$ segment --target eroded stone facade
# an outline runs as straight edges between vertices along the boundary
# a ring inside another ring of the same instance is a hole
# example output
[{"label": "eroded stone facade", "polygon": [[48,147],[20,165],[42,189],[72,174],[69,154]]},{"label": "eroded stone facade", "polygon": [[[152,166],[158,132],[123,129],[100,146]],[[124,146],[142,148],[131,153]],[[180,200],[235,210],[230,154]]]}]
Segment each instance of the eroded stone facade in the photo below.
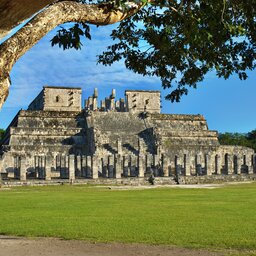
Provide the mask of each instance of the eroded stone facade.
[{"label": "eroded stone facade", "polygon": [[218,132],[209,130],[205,118],[200,115],[180,115],[160,114],[160,91],[126,91],[124,99],[115,100],[115,90],[98,105],[98,92],[96,88],[94,94],[85,101],[85,108],[81,108],[81,88],[44,87],[44,89],[30,105],[28,110],[21,110],[12,121],[1,144],[0,172],[3,179],[18,179],[22,180],[35,179],[53,180],[58,179],[102,179],[109,178],[122,179],[134,177],[142,178],[153,175],[157,177],[172,177],[177,180],[181,177],[230,175],[251,174],[256,173],[256,156],[254,151],[248,147],[230,146],[223,146],[218,143]]}]

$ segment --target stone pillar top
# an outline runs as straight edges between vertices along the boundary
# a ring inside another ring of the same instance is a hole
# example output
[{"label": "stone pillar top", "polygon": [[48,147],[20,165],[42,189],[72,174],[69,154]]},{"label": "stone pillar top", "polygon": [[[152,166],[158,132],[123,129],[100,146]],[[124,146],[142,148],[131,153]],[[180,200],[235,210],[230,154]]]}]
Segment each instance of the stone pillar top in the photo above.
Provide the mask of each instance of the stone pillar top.
[{"label": "stone pillar top", "polygon": [[112,92],[110,96],[111,99],[114,99],[116,95],[116,90],[114,89],[112,89]]},{"label": "stone pillar top", "polygon": [[98,89],[96,88],[94,88],[94,92],[93,96],[94,98],[98,98]]}]

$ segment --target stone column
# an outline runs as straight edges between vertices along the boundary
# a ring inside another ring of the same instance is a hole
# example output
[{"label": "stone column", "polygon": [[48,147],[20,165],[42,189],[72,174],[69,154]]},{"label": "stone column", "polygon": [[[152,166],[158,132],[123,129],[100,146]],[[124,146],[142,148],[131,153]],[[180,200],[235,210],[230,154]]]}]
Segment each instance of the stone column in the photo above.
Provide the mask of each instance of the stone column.
[{"label": "stone column", "polygon": [[165,156],[167,155],[162,154],[162,165],[163,173],[164,177],[169,177],[168,161],[167,157]]},{"label": "stone column", "polygon": [[101,100],[101,110],[105,111],[106,109],[105,100]]},{"label": "stone column", "polygon": [[177,154],[175,157],[175,171],[177,176],[180,176],[182,173],[182,168],[181,159]]},{"label": "stone column", "polygon": [[101,160],[102,170],[102,176],[103,178],[107,178],[108,170],[108,156],[104,156]]},{"label": "stone column", "polygon": [[81,157],[81,177],[86,177],[86,157],[87,156],[83,155]]},{"label": "stone column", "polygon": [[137,176],[136,170],[137,164],[137,156],[133,155],[131,155],[130,168],[130,176],[134,176],[133,177]]},{"label": "stone column", "polygon": [[249,155],[246,156],[248,159],[247,163],[248,167],[248,174],[253,174],[253,155],[251,155],[247,156]]},{"label": "stone column", "polygon": [[115,155],[114,164],[115,162],[115,168],[114,177],[118,179],[122,178],[121,177],[122,169],[121,162],[121,158],[120,154],[116,154],[118,155]]},{"label": "stone column", "polygon": [[129,175],[129,160],[128,156],[124,156],[123,159],[123,173],[124,177],[128,177]]},{"label": "stone column", "polygon": [[76,171],[75,173],[76,177],[82,177],[82,158],[79,154],[76,158]]},{"label": "stone column", "polygon": [[93,98],[90,96],[88,99],[88,108],[89,110],[93,110]]},{"label": "stone column", "polygon": [[153,172],[155,177],[160,176],[159,169],[159,165],[158,167],[159,161],[158,155],[153,155]]},{"label": "stone column", "polygon": [[49,155],[46,156],[45,171],[45,180],[51,180],[51,175],[52,161],[52,157]]},{"label": "stone column", "polygon": [[120,104],[119,102],[120,106],[119,105],[120,108],[120,112],[125,112],[125,101],[122,97],[120,100]]},{"label": "stone column", "polygon": [[91,174],[92,172],[92,177],[93,179],[97,179],[98,177],[98,165],[99,159],[97,155],[93,155],[92,158],[92,169]]},{"label": "stone column", "polygon": [[98,91],[96,87],[94,90],[94,92],[92,100],[92,108],[93,112],[95,110],[97,110],[98,106],[98,100],[97,102],[98,95]]},{"label": "stone column", "polygon": [[138,177],[144,177],[145,169],[145,158],[143,154],[139,154],[138,159]]},{"label": "stone column", "polygon": [[151,165],[152,163],[151,155],[150,154],[146,154],[146,173],[147,175],[151,175],[152,173]]},{"label": "stone column", "polygon": [[84,100],[84,108],[87,109],[88,107],[88,100]]},{"label": "stone column", "polygon": [[39,179],[43,179],[45,175],[44,176],[44,172],[43,167],[44,169],[43,160],[43,156],[38,156],[38,177]]},{"label": "stone column", "polygon": [[190,156],[189,154],[185,154],[184,158],[184,162],[185,176],[190,176],[191,174],[190,169],[191,159],[190,161]]},{"label": "stone column", "polygon": [[237,155],[237,161],[236,172],[239,176],[241,174],[241,170],[243,157],[240,156],[242,155]]},{"label": "stone column", "polygon": [[69,175],[69,179],[70,181],[74,181],[75,179],[75,156],[73,155],[69,155],[69,173],[68,171]]},{"label": "stone column", "polygon": [[215,166],[216,174],[219,175],[221,174],[221,159],[220,155],[216,155],[215,160]]},{"label": "stone column", "polygon": [[144,142],[142,138],[139,138],[138,141],[138,148],[139,154],[145,154],[145,152],[144,143],[142,142]]},{"label": "stone column", "polygon": [[97,98],[95,97],[93,97],[92,100],[92,109],[93,111],[97,110],[98,106]]},{"label": "stone column", "polygon": [[108,178],[114,178],[114,156],[112,155],[111,154],[108,158]]},{"label": "stone column", "polygon": [[213,170],[212,166],[213,168],[212,163],[212,157],[208,154],[206,154],[205,157],[205,163],[206,175],[212,175],[212,168]]},{"label": "stone column", "polygon": [[61,160],[60,155],[57,155],[55,159],[55,166],[56,170],[59,174],[60,177],[61,167]]},{"label": "stone column", "polygon": [[202,175],[202,164],[201,159],[202,161],[201,156],[202,155],[198,154],[196,156],[196,162],[195,160],[196,164],[196,174],[198,175]]},{"label": "stone column", "polygon": [[65,158],[65,170],[64,168],[65,171],[64,172],[65,178],[69,178],[69,155],[66,155]]},{"label": "stone column", "polygon": [[256,172],[256,154],[254,154],[253,157],[253,168],[255,174]]},{"label": "stone column", "polygon": [[120,112],[120,101],[116,101],[115,104],[115,110],[119,112]]},{"label": "stone column", "polygon": [[20,168],[20,173],[19,177],[21,181],[26,181],[26,160],[25,156],[21,156],[20,159],[20,163],[19,170]]},{"label": "stone column", "polygon": [[230,154],[226,154],[225,159],[225,165],[226,173],[229,174],[233,174],[233,165],[232,156]]},{"label": "stone column", "polygon": [[39,167],[38,160],[38,156],[34,156],[34,160],[35,172],[35,178],[38,178],[39,170],[38,171]]},{"label": "stone column", "polygon": [[119,138],[117,141],[117,151],[120,156],[122,153],[122,140]]},{"label": "stone column", "polygon": [[115,94],[115,89],[112,89],[112,92],[110,96],[110,110],[114,110],[115,108],[115,96],[116,92]]},{"label": "stone column", "polygon": [[88,178],[92,178],[92,156],[87,156],[86,159],[86,177]]},{"label": "stone column", "polygon": [[110,101],[110,100],[107,96],[105,99],[105,107],[106,111],[110,110],[110,104],[111,106]]}]

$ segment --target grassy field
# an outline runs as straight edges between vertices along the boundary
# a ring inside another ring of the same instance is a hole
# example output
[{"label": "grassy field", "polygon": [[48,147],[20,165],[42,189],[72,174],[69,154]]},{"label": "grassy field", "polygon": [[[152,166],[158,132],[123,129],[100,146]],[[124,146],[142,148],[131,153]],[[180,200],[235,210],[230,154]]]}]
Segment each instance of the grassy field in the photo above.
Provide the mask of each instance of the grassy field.
[{"label": "grassy field", "polygon": [[162,188],[146,190],[129,190],[121,191],[82,186],[70,186],[26,187],[0,190],[0,234],[31,236],[61,237],[67,239],[82,239],[93,241],[109,242],[110,241],[176,245],[184,247],[200,248],[243,249],[256,250],[256,183],[251,184],[233,185],[215,189],[196,189]]}]

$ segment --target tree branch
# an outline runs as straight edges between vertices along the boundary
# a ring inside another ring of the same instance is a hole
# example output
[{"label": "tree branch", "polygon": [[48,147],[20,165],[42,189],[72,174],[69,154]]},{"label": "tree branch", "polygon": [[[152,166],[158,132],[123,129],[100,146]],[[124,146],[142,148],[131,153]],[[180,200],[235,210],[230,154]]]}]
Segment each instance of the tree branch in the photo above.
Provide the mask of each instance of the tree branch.
[{"label": "tree branch", "polygon": [[83,4],[71,1],[62,1],[49,6],[40,13],[38,14],[28,23],[14,35],[2,44],[0,46],[0,110],[7,97],[10,84],[9,74],[13,66],[19,58],[42,38],[46,34],[57,26],[67,22],[84,22],[97,25],[109,25],[120,21],[136,13],[144,6],[142,3],[138,4],[131,2],[131,8],[124,10],[114,8],[112,4]]},{"label": "tree branch", "polygon": [[44,8],[49,4],[53,3],[56,0],[38,0],[34,1],[28,0],[0,0],[0,38],[1,38],[7,35],[12,29],[20,24],[25,20],[28,19],[36,13],[38,12]]}]

